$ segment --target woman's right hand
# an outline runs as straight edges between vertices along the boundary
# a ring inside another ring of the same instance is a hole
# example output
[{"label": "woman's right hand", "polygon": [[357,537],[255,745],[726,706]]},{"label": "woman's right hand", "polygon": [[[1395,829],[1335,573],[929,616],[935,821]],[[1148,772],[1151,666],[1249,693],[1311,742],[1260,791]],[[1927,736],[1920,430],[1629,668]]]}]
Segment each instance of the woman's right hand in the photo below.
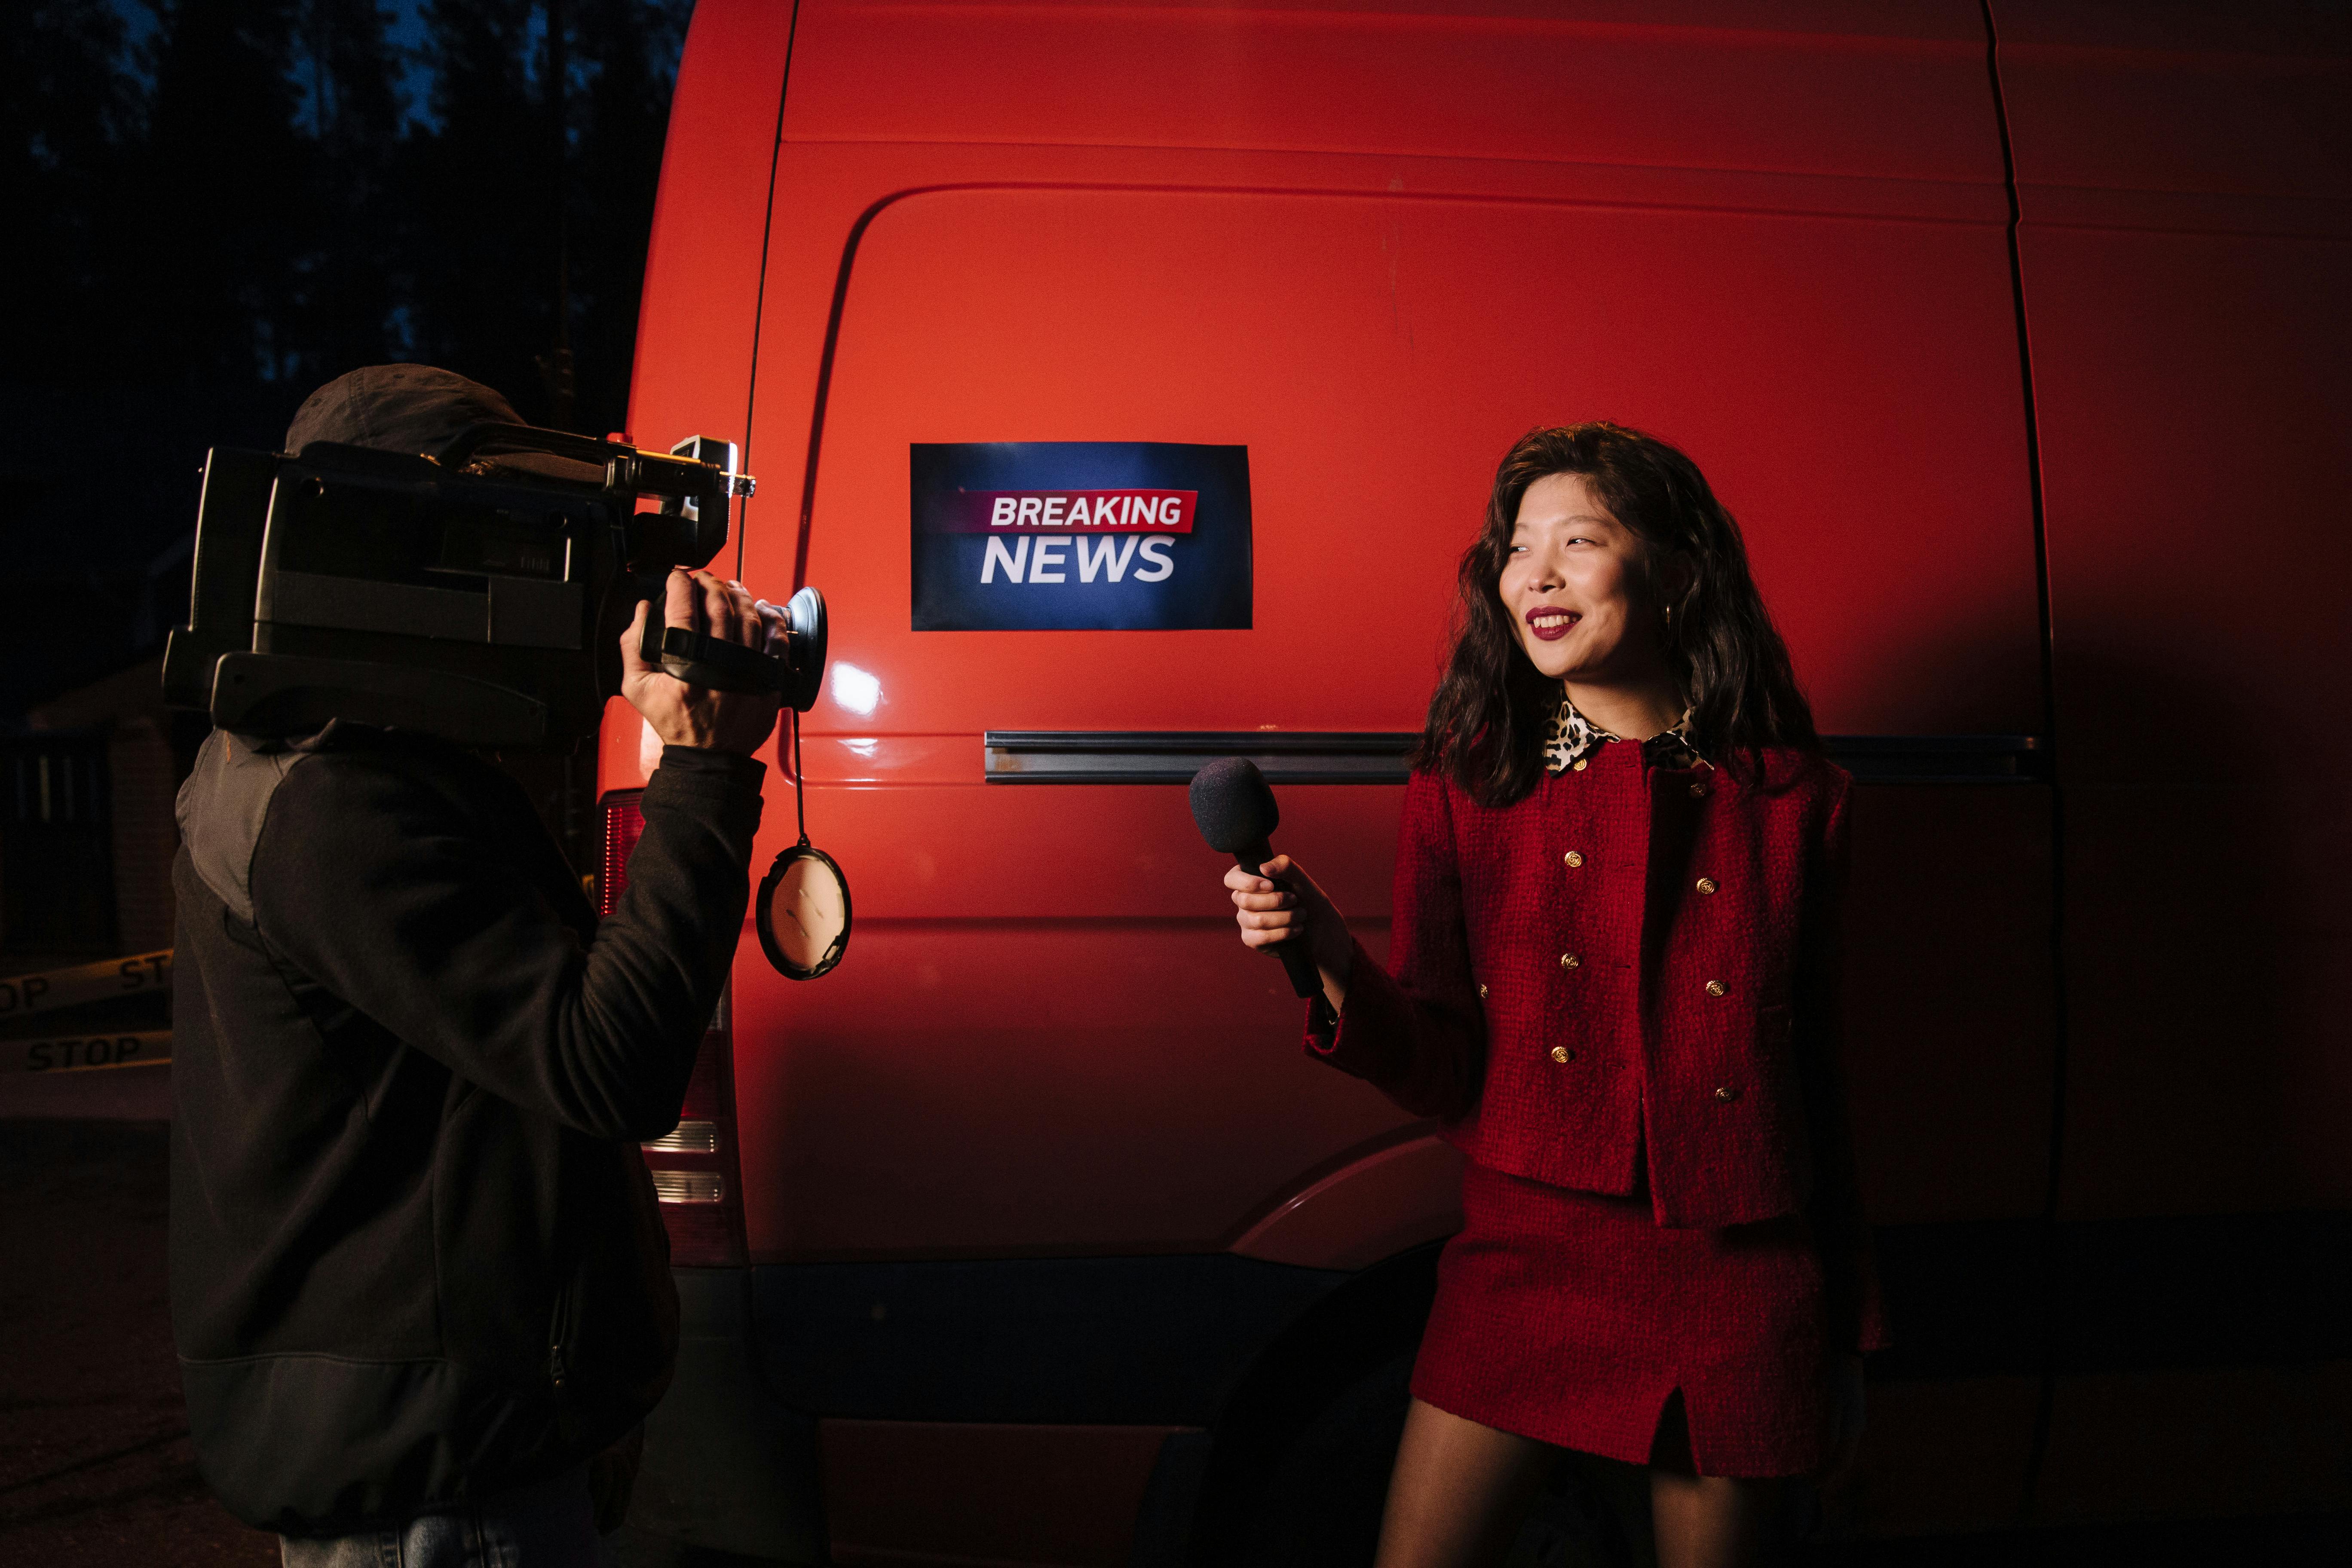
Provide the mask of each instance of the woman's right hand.
[{"label": "woman's right hand", "polygon": [[1286,856],[1277,856],[1262,866],[1262,875],[1253,875],[1237,865],[1228,869],[1223,879],[1233,897],[1243,942],[1260,951],[1292,940],[1307,942],[1323,982],[1326,995],[1335,1010],[1343,1006],[1353,946],[1344,918],[1310,876]]}]

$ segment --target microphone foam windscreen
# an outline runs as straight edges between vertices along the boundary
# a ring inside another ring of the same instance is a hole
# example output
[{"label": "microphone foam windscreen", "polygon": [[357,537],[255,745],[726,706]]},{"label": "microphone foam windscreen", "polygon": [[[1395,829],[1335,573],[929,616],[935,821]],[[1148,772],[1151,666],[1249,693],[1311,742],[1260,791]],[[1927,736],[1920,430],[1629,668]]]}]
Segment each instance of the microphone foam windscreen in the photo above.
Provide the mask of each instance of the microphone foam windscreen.
[{"label": "microphone foam windscreen", "polygon": [[1246,757],[1228,757],[1208,763],[1192,778],[1189,799],[1198,826],[1212,848],[1230,854],[1270,840],[1279,820],[1275,796],[1257,766]]}]

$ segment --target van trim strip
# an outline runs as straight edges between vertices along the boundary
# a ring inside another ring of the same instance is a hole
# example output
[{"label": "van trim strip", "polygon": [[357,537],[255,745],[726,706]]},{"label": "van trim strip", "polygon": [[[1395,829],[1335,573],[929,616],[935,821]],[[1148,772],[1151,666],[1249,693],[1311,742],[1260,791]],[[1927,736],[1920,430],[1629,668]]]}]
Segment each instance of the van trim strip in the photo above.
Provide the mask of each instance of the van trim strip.
[{"label": "van trim strip", "polygon": [[[1401,784],[1408,776],[1406,758],[1420,738],[1418,731],[991,731],[984,732],[984,776],[990,784],[1184,784],[1210,759],[1235,755],[1249,757],[1270,780],[1292,784]],[[2049,754],[2038,735],[1824,736],[1828,754],[1860,782],[1872,784],[2008,784],[2048,782]]]}]

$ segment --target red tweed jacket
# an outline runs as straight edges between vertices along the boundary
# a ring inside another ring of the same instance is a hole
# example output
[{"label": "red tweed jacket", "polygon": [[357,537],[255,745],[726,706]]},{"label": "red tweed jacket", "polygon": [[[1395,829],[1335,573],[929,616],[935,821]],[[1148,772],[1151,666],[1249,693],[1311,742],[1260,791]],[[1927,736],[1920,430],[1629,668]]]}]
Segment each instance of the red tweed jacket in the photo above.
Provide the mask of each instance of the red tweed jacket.
[{"label": "red tweed jacket", "polygon": [[1376,1085],[1405,1109],[1454,1123],[1451,1135],[1474,1162],[1571,1190],[1625,1194],[1645,1183],[1660,1226],[1713,1228],[1805,1212],[1813,1221],[1847,1327],[1867,1343],[1880,1340],[1841,1078],[1837,966],[1850,777],[1830,763],[1792,750],[1767,750],[1754,770],[1651,766],[1635,742],[1601,744],[1581,771],[1545,775],[1536,793],[1509,808],[1486,808],[1440,778],[1416,773],[1408,785],[1399,840],[1391,965],[1385,971],[1359,949],[1337,1028],[1308,1028],[1309,1051]]}]

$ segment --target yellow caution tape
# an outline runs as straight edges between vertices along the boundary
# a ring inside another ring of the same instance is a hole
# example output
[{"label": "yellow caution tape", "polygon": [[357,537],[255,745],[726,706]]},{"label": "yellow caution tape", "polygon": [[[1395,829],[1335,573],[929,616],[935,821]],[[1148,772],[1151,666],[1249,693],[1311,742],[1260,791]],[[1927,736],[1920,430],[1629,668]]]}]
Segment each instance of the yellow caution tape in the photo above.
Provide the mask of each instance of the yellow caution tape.
[{"label": "yellow caution tape", "polygon": [[0,1073],[56,1073],[169,1064],[172,1033],[168,1029],[21,1040],[0,1041]]},{"label": "yellow caution tape", "polygon": [[125,995],[169,992],[173,951],[168,949],[53,971],[0,977],[0,1021],[32,1016]]}]

